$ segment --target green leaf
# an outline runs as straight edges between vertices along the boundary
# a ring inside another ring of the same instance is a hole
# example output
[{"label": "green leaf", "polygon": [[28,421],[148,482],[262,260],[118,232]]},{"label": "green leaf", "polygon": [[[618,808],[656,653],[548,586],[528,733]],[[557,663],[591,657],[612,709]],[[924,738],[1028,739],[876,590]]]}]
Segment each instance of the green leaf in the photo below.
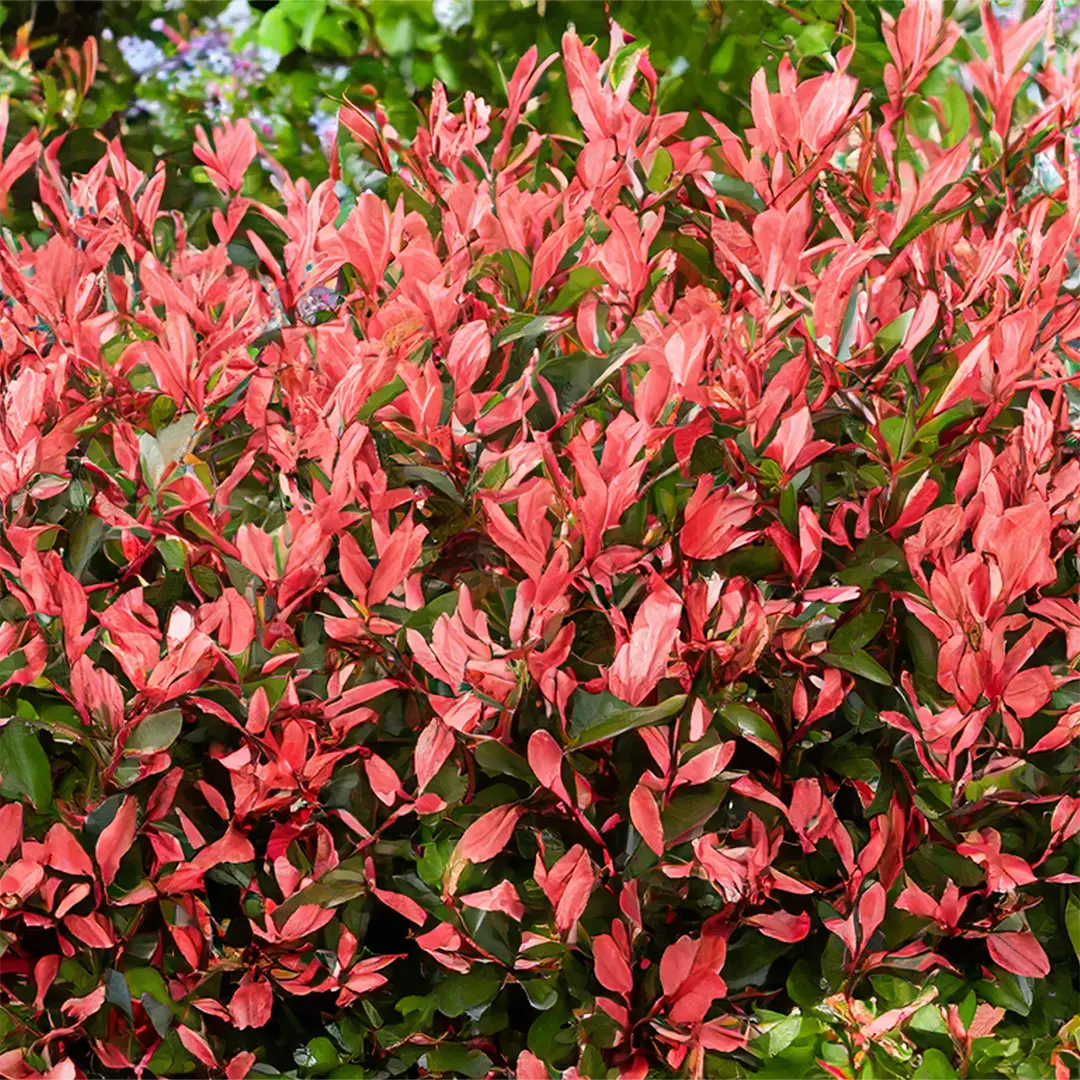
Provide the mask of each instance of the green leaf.
[{"label": "green leaf", "polygon": [[647,188],[655,194],[665,190],[670,179],[674,166],[673,160],[670,153],[661,146],[656,152],[647,180]]},{"label": "green leaf", "polygon": [[142,475],[152,490],[157,490],[165,474],[166,463],[163,458],[160,446],[156,438],[148,433],[144,433],[139,436],[140,459]]},{"label": "green leaf", "polygon": [[173,1023],[174,1017],[173,1009],[169,1005],[161,1004],[148,992],[144,992],[139,1001],[150,1018],[152,1025],[159,1036],[163,1038],[168,1034]]},{"label": "green leaf", "polygon": [[579,689],[573,695],[573,708],[570,726],[570,749],[579,749],[614,738],[628,731],[662,722],[681,711],[686,701],[686,694],[674,695],[656,706],[644,708],[631,706],[608,692],[593,695]]},{"label": "green leaf", "polygon": [[502,988],[503,976],[495,966],[490,964],[475,964],[467,974],[452,974],[439,983],[434,992],[439,1011],[445,1016],[455,1018],[467,1013],[474,1019],[496,998]]},{"label": "green leaf", "polygon": [[822,991],[818,983],[818,971],[806,957],[798,960],[788,976],[786,983],[786,989],[790,998],[804,1010],[810,1009],[820,1002],[822,996]]},{"label": "green leaf", "polygon": [[52,797],[52,779],[48,759],[40,743],[37,732],[20,719],[12,718],[0,732],[0,794],[12,799],[17,799],[23,796],[29,797],[38,811],[44,811],[50,806]]},{"label": "green leaf", "polygon": [[183,719],[180,709],[170,709],[147,717],[131,732],[124,746],[125,753],[142,754],[160,751],[170,747],[182,731]]},{"label": "green leaf", "polygon": [[946,1022],[941,1013],[940,1008],[933,1005],[928,1004],[921,1007],[911,1018],[908,1024],[909,1028],[919,1031],[947,1035],[949,1030]]},{"label": "green leaf", "polygon": [[489,1074],[493,1064],[492,1059],[480,1050],[470,1048],[461,1044],[445,1043],[427,1052],[422,1061],[426,1060],[425,1069],[431,1073],[442,1073],[457,1077],[465,1077],[476,1080]]},{"label": "green leaf", "polygon": [[488,775],[508,775],[535,784],[536,779],[525,758],[495,740],[481,742],[477,747],[474,756],[477,765]]},{"label": "green leaf", "polygon": [[361,422],[366,422],[374,412],[393,401],[397,397],[406,390],[405,382],[396,374],[391,382],[372,393],[358,410],[357,419]]},{"label": "green leaf", "polygon": [[533,1008],[543,1011],[550,1009],[558,1002],[558,994],[557,990],[551,981],[543,979],[528,979],[520,981],[521,986]]},{"label": "green leaf", "polygon": [[119,972],[111,968],[106,970],[106,1001],[119,1007],[128,1017],[129,1021],[133,1020],[132,1000],[128,984],[124,976]]},{"label": "green leaf", "polygon": [[779,1022],[769,1030],[767,1037],[767,1048],[769,1057],[775,1057],[783,1053],[795,1040],[800,1034],[803,1022],[803,1017],[798,1015],[792,1015]]},{"label": "green leaf", "polygon": [[592,1044],[588,1044],[583,1048],[578,1068],[578,1074],[582,1077],[599,1077],[607,1075],[607,1068],[601,1052],[597,1047]]},{"label": "green leaf", "polygon": [[845,655],[829,652],[822,654],[821,659],[829,665],[849,671],[861,676],[881,685],[890,686],[894,683],[891,677],[867,652],[859,650],[851,655]]},{"label": "green leaf", "polygon": [[993,1005],[1005,1008],[1025,1018],[1030,1014],[1034,998],[1033,991],[1033,982],[1032,978],[1016,975],[995,966],[997,977],[993,983],[988,980],[981,980],[975,984],[975,992]]},{"label": "green leaf", "polygon": [[1068,935],[1076,955],[1080,959],[1080,899],[1075,895],[1070,895],[1066,904],[1065,919]]},{"label": "green leaf", "polygon": [[487,490],[500,490],[510,477],[510,468],[508,458],[502,457],[486,470],[480,480],[480,487]]},{"label": "green leaf", "polygon": [[512,318],[504,328],[495,335],[492,344],[493,348],[518,340],[534,341],[542,335],[550,326],[555,324],[557,320],[550,316],[537,316],[519,315]]},{"label": "green leaf", "polygon": [[12,653],[0,660],[0,682],[4,682],[17,672],[23,669],[26,665],[26,659],[24,651],[20,649]]},{"label": "green leaf", "polygon": [[295,28],[289,19],[283,5],[276,5],[264,14],[259,26],[258,35],[259,43],[274,51],[280,56],[286,56],[293,51],[298,43],[298,36]]},{"label": "green leaf", "polygon": [[889,1008],[901,1007],[910,1004],[918,995],[919,989],[907,980],[891,975],[880,974],[871,976],[871,982],[875,990],[882,998]]},{"label": "green leaf", "polygon": [[293,894],[274,910],[273,917],[277,927],[282,927],[292,913],[301,906],[312,904],[325,908],[340,906],[364,894],[369,889],[361,857],[351,857],[324,874],[321,879]]},{"label": "green leaf", "polygon": [[604,284],[606,280],[601,272],[590,266],[574,268],[554,299],[544,310],[549,313],[563,311],[572,308],[585,293]]},{"label": "green leaf", "polygon": [[893,320],[877,332],[873,340],[876,355],[881,355],[900,345],[915,315],[915,308],[913,307]]},{"label": "green leaf", "polygon": [[717,194],[740,202],[758,211],[764,211],[766,206],[751,184],[736,177],[713,172],[709,178],[713,188]]},{"label": "green leaf", "polygon": [[814,22],[804,27],[796,39],[795,43],[797,52],[802,56],[823,56],[829,52],[836,38],[835,30],[832,25],[821,22]]},{"label": "green leaf", "polygon": [[314,42],[317,28],[326,6],[325,2],[315,2],[315,0],[306,0],[303,12],[303,19],[301,27],[300,44],[303,50],[307,52],[311,52]]},{"label": "green leaf", "polygon": [[978,1003],[977,998],[974,992],[970,990],[958,1007],[959,1011],[959,1017],[965,1029],[969,1028],[974,1018],[977,1008]]},{"label": "green leaf", "polygon": [[512,249],[506,249],[496,254],[495,259],[502,264],[506,272],[508,281],[515,290],[515,295],[518,300],[523,300],[528,296],[531,277],[531,267],[528,261],[518,252]]},{"label": "green leaf", "polygon": [[716,812],[728,790],[729,784],[722,782],[714,782],[689,791],[683,790],[676,794],[669,802],[662,814],[662,822],[666,841],[670,843],[676,842],[698,827],[703,826]]},{"label": "green leaf", "polygon": [[830,651],[835,654],[851,654],[860,650],[874,638],[884,623],[885,617],[884,612],[864,611],[839,627],[829,640]]},{"label": "green leaf", "polygon": [[195,1060],[180,1043],[179,1038],[174,1031],[166,1031],[148,1064],[150,1071],[156,1076],[162,1077],[191,1072],[195,1070]]},{"label": "green leaf", "polygon": [[459,503],[463,502],[461,494],[452,479],[445,471],[428,466],[416,465],[407,465],[402,470],[402,474],[406,480],[418,481],[424,483],[445,494],[452,500]]},{"label": "green leaf", "polygon": [[969,802],[977,802],[988,794],[997,791],[1024,791],[1024,778],[1031,779],[1032,768],[1024,762],[1019,762],[1010,768],[986,775],[977,780],[969,781],[964,788],[964,798]]},{"label": "green leaf", "polygon": [[163,978],[159,972],[151,968],[134,968],[125,972],[125,978],[131,997],[141,999],[147,995],[159,1003],[165,1005],[171,1005],[171,998]]},{"label": "green leaf", "polygon": [[952,1080],[958,1076],[945,1054],[936,1048],[930,1048],[923,1052],[920,1065],[912,1075],[915,1080]]},{"label": "green leaf", "polygon": [[872,536],[857,547],[845,568],[836,575],[837,582],[844,585],[855,585],[867,590],[879,579],[895,568],[903,564],[904,556],[900,548],[886,536]]},{"label": "green leaf", "polygon": [[[947,210],[935,213],[934,208],[942,195],[938,195],[930,205],[914,215],[898,236],[894,239],[890,251],[899,252],[923,232],[935,225],[946,223],[968,212],[980,196],[973,196],[958,205],[951,207]],[[944,188],[940,194],[944,195]]]},{"label": "green leaf", "polygon": [[750,739],[761,740],[779,749],[780,742],[776,732],[759,713],[743,705],[733,702],[725,705],[720,709],[718,715],[727,728],[734,733]]},{"label": "green leaf", "polygon": [[567,1063],[575,1056],[577,1027],[565,1003],[561,1002],[558,1006],[542,1013],[532,1024],[527,1035],[527,1048],[546,1063],[557,1066]]},{"label": "green leaf", "polygon": [[324,1036],[319,1036],[310,1040],[305,1047],[298,1051],[295,1056],[297,1063],[312,1075],[322,1075],[327,1073],[338,1066],[340,1062],[339,1054],[330,1039]]},{"label": "green leaf", "polygon": [[177,539],[169,537],[155,540],[155,546],[167,568],[170,570],[178,572],[183,570],[185,563],[185,548],[182,542]]},{"label": "green leaf", "polygon": [[[444,614],[448,616],[453,615],[456,610],[458,599],[458,594],[451,590],[436,597],[419,610],[409,613],[403,625],[407,628],[417,630],[423,634],[429,634],[437,621]],[[392,617],[390,613],[401,609],[388,609],[388,617]]]},{"label": "green leaf", "polygon": [[956,146],[967,135],[971,120],[971,111],[968,97],[961,83],[951,79],[942,98],[947,129],[945,145],[949,147]]},{"label": "green leaf", "polygon": [[150,422],[155,432],[161,431],[169,425],[176,414],[177,408],[172,398],[165,394],[160,394],[155,399],[150,408],[149,415]]}]

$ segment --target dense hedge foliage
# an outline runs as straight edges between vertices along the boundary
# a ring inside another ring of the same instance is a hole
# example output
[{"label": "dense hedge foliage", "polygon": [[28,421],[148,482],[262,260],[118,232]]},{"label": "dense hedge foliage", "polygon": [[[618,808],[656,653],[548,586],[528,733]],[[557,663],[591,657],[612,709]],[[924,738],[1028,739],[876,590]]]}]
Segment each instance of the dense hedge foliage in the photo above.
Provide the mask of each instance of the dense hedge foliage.
[{"label": "dense hedge foliage", "polygon": [[[606,1077],[1068,1077],[1079,1068],[1080,812],[1080,303],[1080,57],[1062,48],[1054,11],[961,27],[931,0],[873,12],[887,57],[879,91],[859,87],[851,10],[815,57],[752,77],[749,127],[668,109],[650,52],[615,23],[596,48],[569,30],[551,56],[525,50],[497,100],[435,88],[413,134],[379,106],[346,99],[320,184],[291,175],[247,118],[199,127],[192,150],[205,205],[168,210],[167,165],[142,168],[113,137],[83,174],[64,167],[65,140],[40,124],[3,141],[0,188],[10,204],[0,261],[0,1077],[256,1075]],[[92,92],[98,60],[94,41],[66,57],[76,98]],[[545,119],[559,93],[570,103],[577,134]]]}]

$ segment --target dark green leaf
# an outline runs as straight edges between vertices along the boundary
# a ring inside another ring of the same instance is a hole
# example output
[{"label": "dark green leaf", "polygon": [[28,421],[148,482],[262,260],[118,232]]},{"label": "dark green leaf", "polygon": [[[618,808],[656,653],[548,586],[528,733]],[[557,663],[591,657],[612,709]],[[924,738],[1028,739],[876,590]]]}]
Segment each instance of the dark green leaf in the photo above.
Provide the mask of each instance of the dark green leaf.
[{"label": "dark green leaf", "polygon": [[455,1018],[467,1013],[471,1016],[476,1015],[495,999],[503,984],[503,976],[495,965],[478,963],[467,973],[447,975],[435,988],[435,997],[440,1012],[447,1017]]},{"label": "dark green leaf", "polygon": [[154,752],[166,749],[174,743],[183,727],[183,717],[180,709],[170,709],[147,717],[137,725],[128,737],[124,747],[125,752],[142,754]]},{"label": "dark green leaf", "polygon": [[893,681],[890,675],[865,651],[858,651],[850,655],[844,655],[828,652],[822,654],[821,659],[831,666],[847,670],[881,685],[891,686]]},{"label": "dark green leaf", "polygon": [[676,695],[654,707],[632,707],[609,693],[591,694],[579,689],[574,694],[572,700],[572,712],[569,733],[571,737],[569,745],[571,749],[580,749],[612,738],[631,730],[660,723],[681,711],[686,701],[686,695]]},{"label": "dark green leaf", "polygon": [[47,810],[51,803],[52,795],[52,779],[48,759],[40,743],[38,733],[21,719],[13,718],[0,731],[0,794],[12,799],[28,797],[39,811]]}]

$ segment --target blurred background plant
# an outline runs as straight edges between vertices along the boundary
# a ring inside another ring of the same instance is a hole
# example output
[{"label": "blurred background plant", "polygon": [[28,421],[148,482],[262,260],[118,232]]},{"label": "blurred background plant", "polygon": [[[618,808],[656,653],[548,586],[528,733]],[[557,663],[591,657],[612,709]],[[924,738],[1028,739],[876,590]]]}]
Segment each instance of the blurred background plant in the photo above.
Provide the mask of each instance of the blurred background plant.
[{"label": "blurred background plant", "polygon": [[[857,48],[849,69],[868,87],[879,86],[888,54],[880,32],[883,12],[899,13],[901,0],[849,3],[844,0],[611,0],[609,4],[560,0],[56,0],[0,1],[0,98],[11,99],[6,150],[31,128],[68,133],[58,154],[63,169],[83,173],[101,156],[97,134],[122,137],[128,156],[145,171],[164,159],[170,173],[168,190],[175,206],[190,210],[215,200],[191,154],[195,126],[247,116],[266,150],[291,173],[315,183],[327,176],[342,95],[365,108],[377,102],[393,126],[408,138],[439,80],[452,98],[469,90],[489,100],[501,100],[503,81],[521,55],[535,43],[542,56],[555,51],[569,23],[585,38],[607,36],[609,15],[651,50],[661,110],[703,110],[738,130],[751,121],[744,91],[757,67],[774,68],[785,54],[808,73],[826,69],[839,40],[854,38]],[[553,72],[542,84],[533,119],[543,129],[573,135],[576,128],[565,87]],[[1058,0],[1055,24],[1060,37],[1080,37],[1080,0]],[[975,33],[979,23],[977,0],[947,0],[945,7]],[[1037,7],[1035,0],[1005,0],[993,7],[1007,21]],[[251,194],[272,199],[270,170],[266,171]],[[344,163],[346,178],[356,180],[357,161]],[[30,196],[33,182],[29,173],[19,182]],[[29,206],[29,198],[15,198],[12,206]]]}]

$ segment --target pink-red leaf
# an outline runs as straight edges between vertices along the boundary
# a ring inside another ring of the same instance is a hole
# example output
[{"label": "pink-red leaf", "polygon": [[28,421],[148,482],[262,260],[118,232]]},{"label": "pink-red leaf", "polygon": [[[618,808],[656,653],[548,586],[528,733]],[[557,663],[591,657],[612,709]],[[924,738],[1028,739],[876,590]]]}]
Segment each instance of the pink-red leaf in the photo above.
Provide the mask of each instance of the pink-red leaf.
[{"label": "pink-red leaf", "polygon": [[481,863],[493,858],[503,850],[509,840],[518,821],[524,810],[515,804],[497,807],[481,816],[468,827],[458,843],[456,851],[460,857],[472,863]]},{"label": "pink-red leaf", "polygon": [[1037,978],[1046,977],[1050,972],[1050,964],[1045,952],[1036,938],[1029,932],[1002,932],[989,935],[987,943],[991,957],[1002,967],[1014,974]]},{"label": "pink-red leaf", "polygon": [[107,886],[114,880],[121,860],[132,846],[135,840],[138,805],[133,796],[125,796],[113,819],[99,835],[95,849],[95,856],[99,866],[103,883]]}]

